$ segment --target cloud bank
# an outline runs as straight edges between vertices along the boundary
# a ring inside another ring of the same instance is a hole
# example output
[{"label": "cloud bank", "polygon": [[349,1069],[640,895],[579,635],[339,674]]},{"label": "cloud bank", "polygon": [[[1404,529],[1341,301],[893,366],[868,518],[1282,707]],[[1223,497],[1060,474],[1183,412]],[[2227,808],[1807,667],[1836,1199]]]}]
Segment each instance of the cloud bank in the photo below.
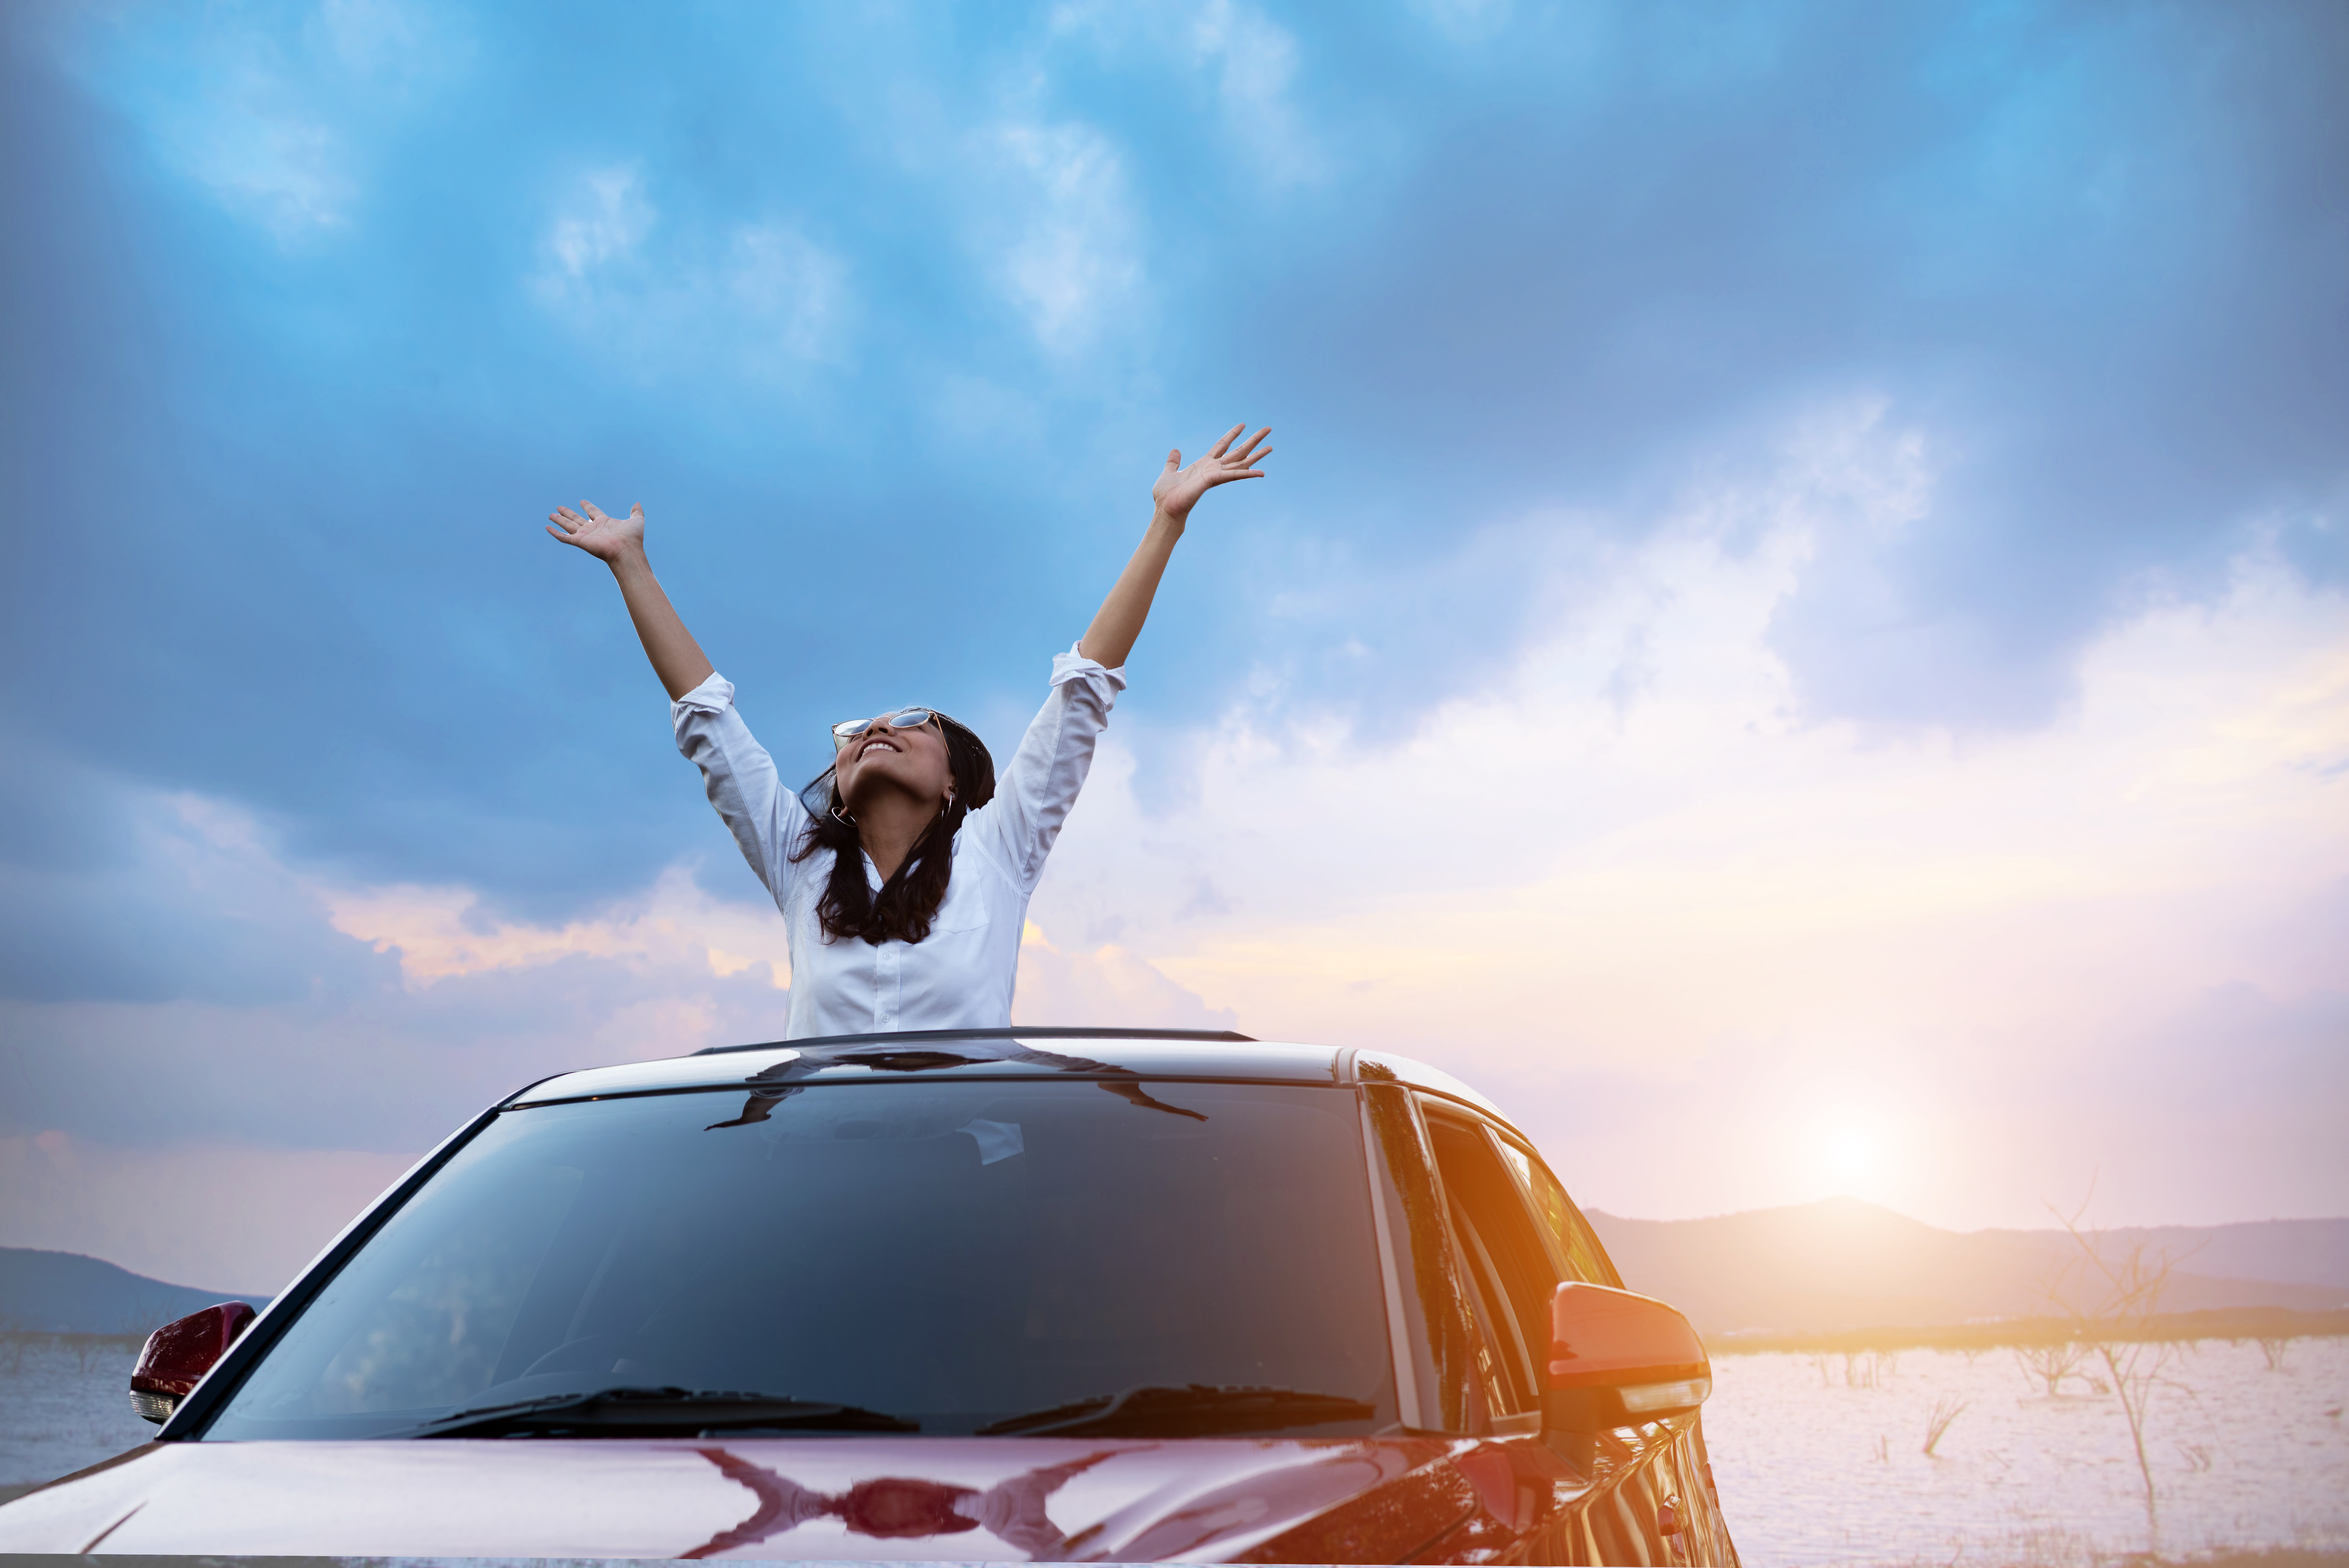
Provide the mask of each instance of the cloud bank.
[{"label": "cloud bank", "polygon": [[2153,1221],[2341,1211],[2349,1186],[2311,1118],[2341,1100],[2341,732],[2349,317],[2349,14],[2323,0],[2244,6],[1545,4],[1060,5],[957,16],[812,8],[673,14],[595,3],[545,16],[433,0],[329,0],[265,8],[14,6],[0,17],[0,182],[16,222],[0,263],[11,567],[0,626],[0,1231],[177,1256],[189,1229],[127,1209],[142,1183],[340,1194],[217,1239],[233,1283],[284,1273],[326,1215],[484,1100],[561,1066],[772,1033],[787,981],[772,929],[682,768],[610,586],[535,527],[556,502],[647,503],[657,566],[787,772],[815,773],[839,714],[930,701],[1008,745],[1139,531],[1157,462],[1246,416],[1278,427],[1275,475],[1203,509],[1162,597],[1098,778],[1036,908],[1020,1016],[1197,1024],[1413,1048],[1516,1097],[1588,1200],[1635,1214],[1717,1210],[1847,1185],[1947,1223],[2026,1222],[2097,1172],[2116,1212]]}]

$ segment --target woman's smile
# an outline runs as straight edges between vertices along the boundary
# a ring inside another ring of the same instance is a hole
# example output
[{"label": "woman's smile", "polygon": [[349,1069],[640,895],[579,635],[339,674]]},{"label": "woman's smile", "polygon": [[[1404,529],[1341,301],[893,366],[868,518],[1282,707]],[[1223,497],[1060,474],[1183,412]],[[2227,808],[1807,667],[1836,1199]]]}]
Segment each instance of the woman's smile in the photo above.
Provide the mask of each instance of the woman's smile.
[{"label": "woman's smile", "polygon": [[898,729],[885,717],[874,721],[840,753],[835,784],[847,811],[862,819],[886,797],[903,794],[916,801],[920,821],[926,822],[953,799],[953,781],[944,734],[936,719],[926,717],[922,724]]}]

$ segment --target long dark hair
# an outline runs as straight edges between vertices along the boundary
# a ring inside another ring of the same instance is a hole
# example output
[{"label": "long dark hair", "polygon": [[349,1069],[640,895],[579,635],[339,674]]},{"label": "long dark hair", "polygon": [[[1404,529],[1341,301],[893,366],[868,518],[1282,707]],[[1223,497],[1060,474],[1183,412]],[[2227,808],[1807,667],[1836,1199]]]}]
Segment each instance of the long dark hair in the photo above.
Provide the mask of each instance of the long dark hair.
[{"label": "long dark hair", "polygon": [[857,937],[874,946],[893,939],[916,944],[927,937],[950,880],[954,837],[968,813],[987,804],[995,791],[995,770],[988,749],[969,729],[941,713],[936,715],[945,741],[955,795],[876,894],[868,887],[860,836],[854,825],[833,812],[843,806],[833,769],[812,781],[801,798],[810,805],[811,826],[790,855],[793,862],[802,862],[828,848],[835,855],[826,888],[815,910],[827,941]]}]

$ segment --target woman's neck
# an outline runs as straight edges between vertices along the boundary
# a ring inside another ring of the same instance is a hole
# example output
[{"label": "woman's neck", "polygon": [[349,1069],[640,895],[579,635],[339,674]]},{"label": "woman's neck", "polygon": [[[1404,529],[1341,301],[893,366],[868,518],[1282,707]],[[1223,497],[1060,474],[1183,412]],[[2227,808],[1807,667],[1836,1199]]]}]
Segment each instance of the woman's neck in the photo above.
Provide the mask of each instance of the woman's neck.
[{"label": "woman's neck", "polygon": [[899,870],[942,809],[940,803],[923,801],[892,792],[868,803],[865,809],[856,812],[854,821],[861,845],[885,883]]}]

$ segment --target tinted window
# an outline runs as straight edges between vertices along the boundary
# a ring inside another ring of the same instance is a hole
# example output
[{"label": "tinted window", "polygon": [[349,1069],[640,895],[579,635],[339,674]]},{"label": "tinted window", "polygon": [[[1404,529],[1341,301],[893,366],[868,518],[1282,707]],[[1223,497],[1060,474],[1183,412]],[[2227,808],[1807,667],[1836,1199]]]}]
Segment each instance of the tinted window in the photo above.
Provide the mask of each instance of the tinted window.
[{"label": "tinted window", "polygon": [[1487,1334],[1505,1366],[1507,1409],[1526,1410],[1538,1404],[1539,1369],[1547,1357],[1549,1300],[1559,1276],[1520,1190],[1480,1124],[1444,1115],[1429,1115],[1428,1125],[1454,1226],[1484,1303]]},{"label": "tinted window", "polygon": [[1525,1189],[1568,1279],[1619,1287],[1622,1282],[1588,1225],[1561,1185],[1539,1160],[1506,1137],[1495,1136],[1495,1147]]},{"label": "tinted window", "polygon": [[805,1086],[750,1097],[697,1093],[538,1107],[500,1115],[389,1220],[270,1348],[205,1433],[208,1438],[330,1438],[393,1434],[461,1407],[619,1386],[750,1391],[863,1406],[942,1433],[1142,1385],[1269,1386],[1368,1401],[1378,1419],[1304,1428],[1333,1437],[1394,1420],[1391,1363],[1356,1101],[1346,1092],[1254,1085],[922,1082]]}]

